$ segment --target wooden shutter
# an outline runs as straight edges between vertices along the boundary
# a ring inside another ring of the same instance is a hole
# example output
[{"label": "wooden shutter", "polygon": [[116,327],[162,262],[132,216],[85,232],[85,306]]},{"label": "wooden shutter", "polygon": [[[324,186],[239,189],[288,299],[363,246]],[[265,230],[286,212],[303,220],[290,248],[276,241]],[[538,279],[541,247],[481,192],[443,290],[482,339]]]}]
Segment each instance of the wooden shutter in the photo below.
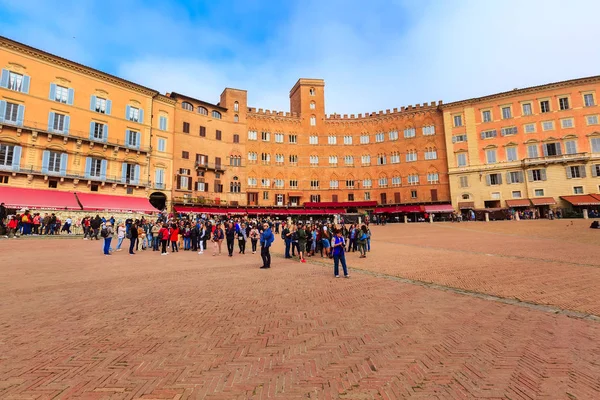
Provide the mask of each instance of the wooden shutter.
[{"label": "wooden shutter", "polygon": [[568,166],[564,168],[566,168],[566,174],[568,179],[572,179],[572,175],[571,168]]},{"label": "wooden shutter", "polygon": [[188,177],[188,188],[186,189],[191,190],[192,190],[192,181],[191,177]]},{"label": "wooden shutter", "polygon": [[581,178],[585,178],[586,177],[586,173],[585,166],[580,166],[578,167],[579,169]]},{"label": "wooden shutter", "polygon": [[401,194],[399,192],[395,192],[394,195],[394,203],[398,204],[401,203]]},{"label": "wooden shutter", "polygon": [[524,175],[523,171],[519,171],[518,174],[518,181],[519,183],[523,183],[524,181]]},{"label": "wooden shutter", "polygon": [[591,168],[592,177],[596,177],[598,176],[597,169],[596,165],[592,165]]},{"label": "wooden shutter", "polygon": [[486,176],[486,185],[489,186],[491,185],[491,176],[492,175],[488,174]]},{"label": "wooden shutter", "polygon": [[546,169],[541,169],[540,172],[541,179],[542,181],[546,181],[547,180]]},{"label": "wooden shutter", "polygon": [[499,174],[496,174],[498,179],[498,183],[499,185],[502,184],[502,174],[498,173]]},{"label": "wooden shutter", "polygon": [[529,182],[533,181],[533,170],[528,170],[527,173],[528,177],[528,181],[531,181]]},{"label": "wooden shutter", "polygon": [[507,172],[506,175],[506,183],[508,184],[512,184],[511,173],[512,172]]},{"label": "wooden shutter", "polygon": [[219,157],[215,157],[215,166],[216,168],[220,168],[221,166],[221,158]]},{"label": "wooden shutter", "polygon": [[548,153],[547,144],[542,144],[543,155],[544,157],[548,156]]},{"label": "wooden shutter", "polygon": [[434,201],[438,201],[438,196],[437,189],[431,189],[431,200]]},{"label": "wooden shutter", "polygon": [[220,130],[216,130],[216,138],[217,140],[221,140],[222,136],[222,134]]},{"label": "wooden shutter", "polygon": [[200,126],[200,129],[199,134],[201,137],[205,137],[206,135],[206,127],[202,126]]},{"label": "wooden shutter", "polygon": [[177,176],[176,183],[176,188],[179,189],[181,188],[181,176]]},{"label": "wooden shutter", "polygon": [[338,202],[338,195],[332,195],[332,202]]},{"label": "wooden shutter", "polygon": [[557,155],[562,155],[562,152],[561,143],[557,143],[555,144],[556,150]]}]

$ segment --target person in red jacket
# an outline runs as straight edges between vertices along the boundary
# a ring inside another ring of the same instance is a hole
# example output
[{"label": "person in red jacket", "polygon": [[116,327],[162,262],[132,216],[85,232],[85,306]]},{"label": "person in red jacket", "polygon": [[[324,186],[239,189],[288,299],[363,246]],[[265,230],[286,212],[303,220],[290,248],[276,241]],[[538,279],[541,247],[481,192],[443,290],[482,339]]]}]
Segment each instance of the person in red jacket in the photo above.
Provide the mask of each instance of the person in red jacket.
[{"label": "person in red jacket", "polygon": [[158,233],[158,237],[161,242],[162,248],[161,255],[166,255],[170,254],[167,251],[168,243],[170,239],[170,233],[167,224],[163,224]]},{"label": "person in red jacket", "polygon": [[173,252],[178,252],[178,247],[177,243],[179,238],[179,229],[177,225],[173,224],[171,229],[170,234],[171,247]]},{"label": "person in red jacket", "polygon": [[17,218],[14,216],[9,216],[9,220],[7,225],[8,231],[8,237],[10,238],[15,237],[18,225]]}]

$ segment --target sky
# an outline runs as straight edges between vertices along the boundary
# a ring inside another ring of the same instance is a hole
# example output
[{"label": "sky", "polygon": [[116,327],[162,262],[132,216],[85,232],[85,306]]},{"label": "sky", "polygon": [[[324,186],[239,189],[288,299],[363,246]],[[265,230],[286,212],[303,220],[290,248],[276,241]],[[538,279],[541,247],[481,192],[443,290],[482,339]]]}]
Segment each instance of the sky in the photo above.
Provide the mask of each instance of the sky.
[{"label": "sky", "polygon": [[600,74],[600,47],[597,30],[600,0],[372,0],[368,2],[351,0],[224,1],[176,0],[163,1],[155,0],[0,0],[0,35],[124,78],[163,92],[178,92],[216,104],[224,87],[248,90],[248,106],[289,112],[289,91],[299,78],[321,78],[325,80],[325,112],[344,114],[371,112],[438,100],[449,102],[535,85]]}]

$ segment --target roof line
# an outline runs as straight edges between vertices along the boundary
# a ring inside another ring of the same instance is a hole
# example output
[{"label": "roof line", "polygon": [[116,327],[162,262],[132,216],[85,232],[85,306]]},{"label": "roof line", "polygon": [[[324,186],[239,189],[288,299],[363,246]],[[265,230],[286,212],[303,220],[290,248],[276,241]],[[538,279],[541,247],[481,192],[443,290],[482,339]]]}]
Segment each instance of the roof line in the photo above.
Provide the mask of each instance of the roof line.
[{"label": "roof line", "polygon": [[227,111],[228,109],[219,105],[217,105],[201,100],[182,94],[175,92],[170,92],[170,97],[174,98],[178,98],[177,97],[193,101],[212,107],[217,108],[224,111]]}]

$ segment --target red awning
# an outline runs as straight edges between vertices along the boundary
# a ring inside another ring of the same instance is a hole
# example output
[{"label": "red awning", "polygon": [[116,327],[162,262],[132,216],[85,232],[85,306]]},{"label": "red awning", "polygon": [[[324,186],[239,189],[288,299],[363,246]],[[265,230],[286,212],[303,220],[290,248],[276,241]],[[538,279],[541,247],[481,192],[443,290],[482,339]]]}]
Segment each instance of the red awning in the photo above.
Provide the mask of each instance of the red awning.
[{"label": "red awning", "polygon": [[475,207],[474,202],[459,202],[458,205],[459,209],[463,210],[464,209],[474,209]]},{"label": "red awning", "polygon": [[288,192],[288,197],[302,197],[302,192]]},{"label": "red awning", "polygon": [[77,197],[83,208],[83,210],[94,211],[113,211],[136,212],[150,213],[159,211],[156,208],[152,206],[147,198],[123,196],[116,196],[100,194],[86,193],[76,193]]},{"label": "red awning", "polygon": [[8,208],[15,208],[65,210],[80,210],[81,208],[73,192],[60,191],[55,190],[30,189],[11,187],[6,187],[0,186],[0,202],[4,202]]},{"label": "red awning", "polygon": [[450,204],[440,204],[438,205],[425,205],[424,207],[424,211],[430,213],[450,213],[454,212],[454,207]]},{"label": "red awning", "polygon": [[423,212],[422,206],[414,205],[409,205],[405,206],[399,206],[397,207],[398,211],[396,212],[411,213],[418,213]]},{"label": "red awning", "polygon": [[590,195],[575,195],[573,196],[561,196],[562,199],[570,203],[574,206],[587,206],[591,205],[596,206],[600,205],[600,200]]},{"label": "red awning", "polygon": [[175,206],[175,211],[182,213],[197,213],[201,214],[203,213],[213,215],[224,215],[231,212],[234,209],[230,210],[219,208],[215,208],[199,206]]},{"label": "red awning", "polygon": [[532,204],[535,206],[552,205],[556,204],[555,198],[551,197],[539,197],[541,198],[536,198],[530,199]]},{"label": "red awning", "polygon": [[508,207],[530,207],[531,205],[531,203],[529,199],[514,199],[510,200],[506,200],[506,203]]},{"label": "red awning", "polygon": [[378,205],[377,201],[357,201],[355,202],[304,202],[304,206],[308,208],[317,208],[321,207],[338,208],[361,207],[374,207]]}]

